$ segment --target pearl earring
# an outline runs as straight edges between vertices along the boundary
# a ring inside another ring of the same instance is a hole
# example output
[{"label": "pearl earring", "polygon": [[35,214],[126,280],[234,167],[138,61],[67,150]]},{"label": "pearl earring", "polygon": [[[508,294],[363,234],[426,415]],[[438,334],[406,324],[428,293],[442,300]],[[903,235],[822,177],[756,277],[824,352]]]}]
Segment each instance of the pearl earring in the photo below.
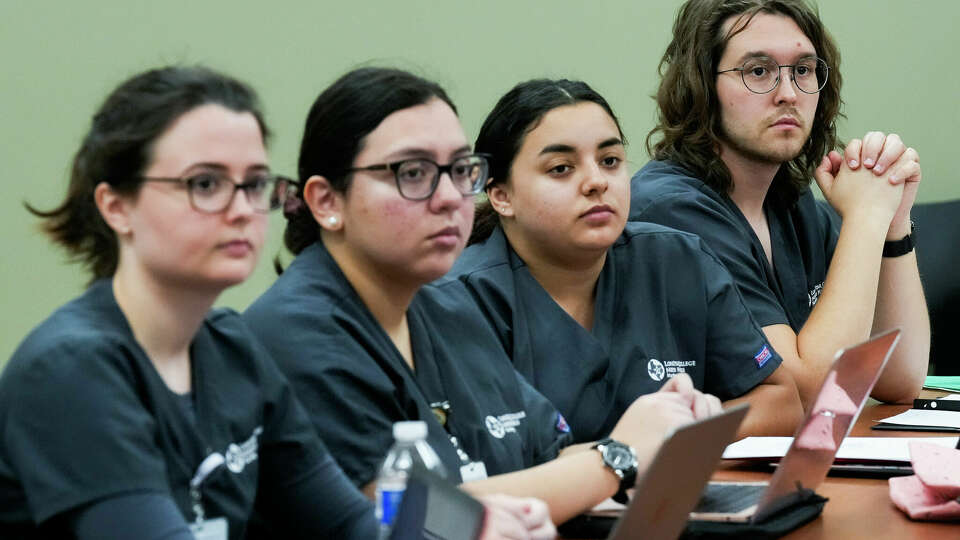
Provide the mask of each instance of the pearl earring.
[{"label": "pearl earring", "polygon": [[329,217],[328,217],[327,221],[330,226],[337,226],[339,219],[335,216],[331,216]]}]

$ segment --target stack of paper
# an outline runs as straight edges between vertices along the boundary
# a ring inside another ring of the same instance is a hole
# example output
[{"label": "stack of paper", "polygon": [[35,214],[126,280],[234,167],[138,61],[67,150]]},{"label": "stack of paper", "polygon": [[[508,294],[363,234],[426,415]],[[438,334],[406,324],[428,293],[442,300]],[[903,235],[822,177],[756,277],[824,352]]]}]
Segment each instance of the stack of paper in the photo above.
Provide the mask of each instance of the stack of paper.
[{"label": "stack of paper", "polygon": [[924,384],[924,388],[936,390],[942,390],[950,392],[960,392],[960,376],[927,376]]},{"label": "stack of paper", "polygon": [[960,432],[960,394],[951,394],[942,398],[932,400],[924,399],[914,400],[914,408],[897,415],[880,420],[871,429],[880,430]]},{"label": "stack of paper", "polygon": [[937,431],[960,432],[960,412],[943,410],[921,409],[910,409],[900,414],[884,419],[873,428],[877,429],[884,429],[918,431]]},{"label": "stack of paper", "polygon": [[[874,462],[895,462],[910,463],[909,445],[910,441],[926,442],[941,445],[948,448],[953,448],[957,445],[958,437],[921,437],[899,438],[877,437],[847,437],[838,449],[835,460],[841,461],[869,463]],[[793,440],[793,437],[747,437],[728,446],[723,455],[724,459],[778,460],[784,456]]]}]

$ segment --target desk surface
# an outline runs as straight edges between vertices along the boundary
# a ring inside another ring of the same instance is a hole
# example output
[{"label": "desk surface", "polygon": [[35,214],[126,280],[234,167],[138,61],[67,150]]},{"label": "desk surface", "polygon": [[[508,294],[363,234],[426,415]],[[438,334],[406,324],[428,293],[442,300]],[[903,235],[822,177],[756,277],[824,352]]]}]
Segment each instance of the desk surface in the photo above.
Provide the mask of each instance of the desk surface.
[{"label": "desk surface", "polygon": [[[960,523],[914,522],[894,506],[890,499],[887,479],[871,478],[849,478],[828,476],[816,492],[829,499],[820,517],[783,537],[789,540],[836,539],[910,539],[915,540],[960,538]],[[876,431],[869,429],[876,421],[903,412],[911,407],[904,405],[886,405],[874,403],[865,407],[849,436],[915,437],[954,436],[948,433],[892,431]],[[770,479],[772,473],[733,462],[725,462],[713,476],[713,480],[764,481]],[[924,391],[920,397],[940,397],[947,393]]]},{"label": "desk surface", "polygon": [[[914,522],[894,506],[889,497],[888,482],[884,479],[860,478],[846,478],[829,476],[816,492],[829,499],[820,517],[784,537],[791,540],[864,538],[875,539],[939,539],[960,537],[960,524],[950,524],[927,522]],[[928,432],[874,431],[869,428],[876,421],[907,410],[910,406],[884,405],[876,404],[865,407],[850,435],[855,436],[910,437],[947,436],[952,434]],[[714,473],[715,480],[769,480],[770,473],[753,470],[726,467]]]}]

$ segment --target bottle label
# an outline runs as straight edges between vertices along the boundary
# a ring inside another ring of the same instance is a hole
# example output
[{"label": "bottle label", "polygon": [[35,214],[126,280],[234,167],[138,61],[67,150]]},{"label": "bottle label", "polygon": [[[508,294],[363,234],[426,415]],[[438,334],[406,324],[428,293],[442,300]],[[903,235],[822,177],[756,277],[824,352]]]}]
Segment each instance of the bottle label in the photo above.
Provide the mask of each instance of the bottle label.
[{"label": "bottle label", "polygon": [[379,490],[379,499],[381,511],[380,514],[380,523],[386,525],[392,525],[400,506],[404,491],[401,489],[397,490]]}]

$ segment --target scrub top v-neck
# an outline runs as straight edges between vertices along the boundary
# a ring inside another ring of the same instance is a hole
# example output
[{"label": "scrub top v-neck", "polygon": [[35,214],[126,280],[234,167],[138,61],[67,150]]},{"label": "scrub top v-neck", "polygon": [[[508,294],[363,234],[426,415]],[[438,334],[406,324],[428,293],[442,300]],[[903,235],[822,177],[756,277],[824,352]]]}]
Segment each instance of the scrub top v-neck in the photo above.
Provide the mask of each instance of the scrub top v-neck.
[{"label": "scrub top v-neck", "polygon": [[33,537],[64,536],[66,531],[36,528],[63,525],[54,518],[95,502],[134,493],[155,493],[170,496],[188,524],[198,517],[189,484],[207,458],[218,454],[222,464],[207,475],[198,489],[205,519],[226,518],[231,539],[243,538],[259,496],[282,502],[284,494],[305,482],[316,482],[332,533],[341,535],[366,518],[373,524],[372,507],[343,477],[324,448],[282,374],[234,311],[217,309],[207,316],[190,345],[192,384],[190,395],[177,395],[168,388],[135,338],[113,295],[111,279],[95,282],[83,295],[60,308],[27,337],[14,354],[0,378],[0,537]]},{"label": "scrub top v-neck", "polygon": [[[405,420],[422,420],[428,424],[428,442],[439,455],[449,477],[459,482],[464,458],[457,448],[472,461],[482,461],[489,475],[515,471],[552,459],[571,439],[554,406],[518,375],[462,285],[420,289],[407,311],[415,370],[408,365],[385,332],[361,300],[324,246],[318,242],[302,251],[268,291],[243,314],[291,381],[330,451],[356,485],[363,486],[374,480],[392,442],[392,423]],[[433,410],[445,402],[449,407],[444,426]]]},{"label": "scrub top v-neck", "polygon": [[797,333],[802,328],[819,298],[836,245],[839,232],[839,222],[834,213],[823,203],[818,203],[808,188],[795,203],[786,206],[768,201],[764,208],[770,229],[773,264],[771,269],[759,240],[737,206],[727,195],[716,192],[681,166],[671,161],[650,161],[631,180],[631,220],[655,223],[693,233],[701,237],[731,273],[749,308],[761,326],[787,324]]},{"label": "scrub top v-neck", "polygon": [[595,315],[592,330],[588,331],[567,314],[537,281],[498,227],[485,242],[468,247],[444,281],[459,280],[466,285],[521,373],[557,406],[570,424],[577,442],[593,440],[606,436],[629,405],[639,396],[658,390],[667,379],[681,372],[690,375],[696,387],[725,400],[740,396],[767,378],[781,364],[756,322],[751,317],[729,275],[714,255],[693,235],[650,224],[630,223],[608,252],[595,291]]}]

